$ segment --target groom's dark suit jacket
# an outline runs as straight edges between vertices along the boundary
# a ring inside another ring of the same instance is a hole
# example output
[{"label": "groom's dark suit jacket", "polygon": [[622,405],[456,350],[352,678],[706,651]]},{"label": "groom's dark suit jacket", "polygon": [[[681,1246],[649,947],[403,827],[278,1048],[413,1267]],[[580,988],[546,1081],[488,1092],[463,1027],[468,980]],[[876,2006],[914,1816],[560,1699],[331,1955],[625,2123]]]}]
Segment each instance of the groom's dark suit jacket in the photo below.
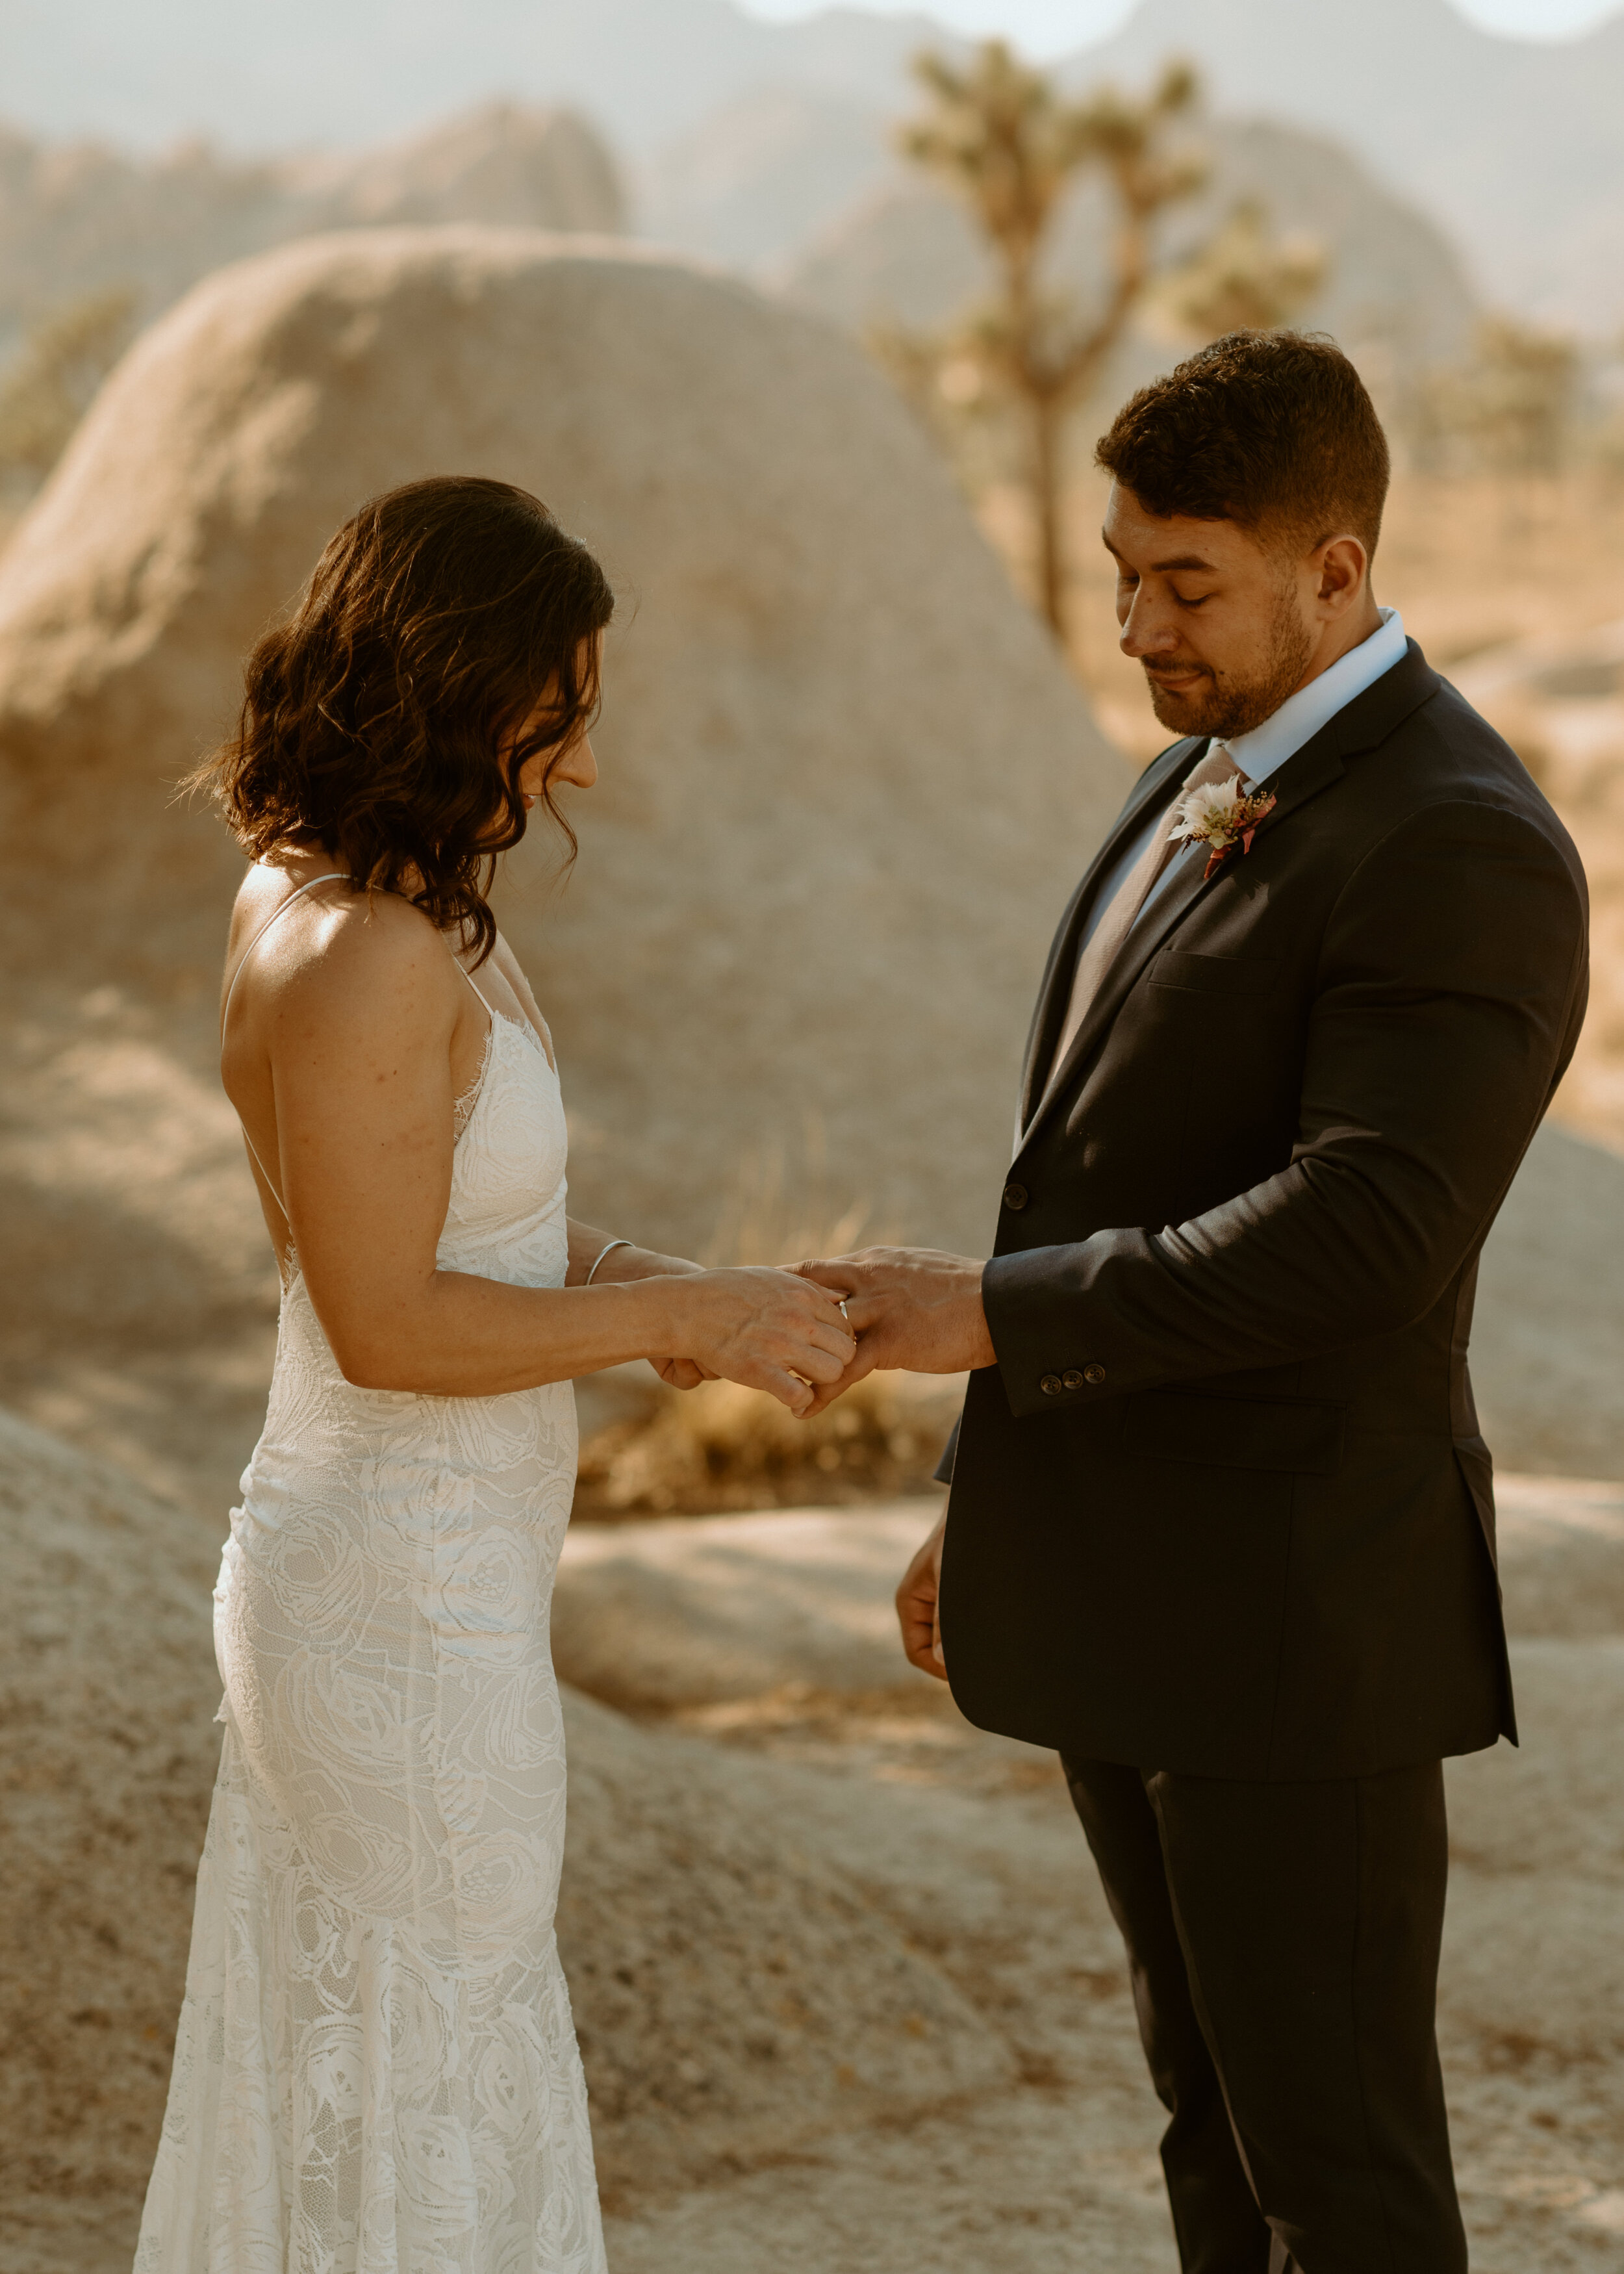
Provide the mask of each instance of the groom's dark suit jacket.
[{"label": "groom's dark suit jacket", "polygon": [[1465,1363],[1479,1249],[1576,1040],[1586,998],[1586,891],[1575,848],[1514,753],[1410,645],[1407,656],[1335,717],[1269,780],[1278,801],[1245,856],[1235,853],[1209,881],[1192,855],[1132,931],[1041,1105],[1084,924],[1101,877],[1205,749],[1183,741],[1146,771],[1094,861],[1056,935],[1027,1047],[1021,1147],[1011,1168],[982,1291],[998,1365],[972,1374],[952,1472],[941,1597],[944,1649],[955,1698],[972,1721],[1066,1752],[1198,1774],[1273,1781],[1365,1774],[1485,1746],[1515,1731],[1495,1570],[1492,1471]]}]

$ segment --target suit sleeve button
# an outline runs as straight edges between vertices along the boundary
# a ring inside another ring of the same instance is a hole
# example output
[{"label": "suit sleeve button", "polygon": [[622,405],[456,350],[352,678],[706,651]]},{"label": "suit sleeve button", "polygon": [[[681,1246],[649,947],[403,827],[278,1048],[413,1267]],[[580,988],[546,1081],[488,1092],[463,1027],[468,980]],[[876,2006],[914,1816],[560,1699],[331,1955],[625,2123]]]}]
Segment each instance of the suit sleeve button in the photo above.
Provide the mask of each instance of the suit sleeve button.
[{"label": "suit sleeve button", "polygon": [[1062,1387],[1067,1391],[1076,1391],[1084,1386],[1084,1374],[1076,1369],[1069,1369],[1062,1375]]},{"label": "suit sleeve button", "polygon": [[1051,1373],[1043,1374],[1040,1380],[1040,1389],[1043,1394],[1050,1396],[1059,1395],[1063,1387],[1061,1376]]},{"label": "suit sleeve button", "polygon": [[1091,1385],[1097,1385],[1103,1382],[1107,1378],[1107,1368],[1100,1362],[1090,1362],[1082,1369],[1082,1380]]},{"label": "suit sleeve button", "polygon": [[1029,1195],[1026,1188],[1019,1183],[1011,1181],[1004,1188],[1003,1197],[1004,1204],[1010,1210],[1018,1212],[1025,1209],[1028,1202]]}]

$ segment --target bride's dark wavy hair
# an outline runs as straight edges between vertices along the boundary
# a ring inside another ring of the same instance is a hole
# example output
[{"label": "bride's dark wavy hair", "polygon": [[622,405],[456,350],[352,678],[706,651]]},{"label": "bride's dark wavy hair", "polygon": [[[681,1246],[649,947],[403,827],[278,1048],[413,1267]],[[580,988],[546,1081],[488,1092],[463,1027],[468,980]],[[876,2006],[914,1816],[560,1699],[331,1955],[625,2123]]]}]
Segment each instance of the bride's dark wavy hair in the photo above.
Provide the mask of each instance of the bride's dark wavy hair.
[{"label": "bride's dark wavy hair", "polygon": [[[559,757],[597,714],[598,636],[613,614],[614,597],[596,559],[530,493],[493,479],[447,476],[409,483],[370,501],[331,538],[288,621],[263,635],[245,663],[245,696],[237,733],[199,767],[185,787],[210,791],[241,847],[257,859],[289,842],[319,843],[360,889],[402,892],[485,960],[497,936],[488,898],[498,855],[520,842],[527,819],[518,783],[521,768],[543,751]],[[575,836],[545,786],[543,800],[575,853]],[[549,708],[523,741],[517,731],[551,689]]]}]

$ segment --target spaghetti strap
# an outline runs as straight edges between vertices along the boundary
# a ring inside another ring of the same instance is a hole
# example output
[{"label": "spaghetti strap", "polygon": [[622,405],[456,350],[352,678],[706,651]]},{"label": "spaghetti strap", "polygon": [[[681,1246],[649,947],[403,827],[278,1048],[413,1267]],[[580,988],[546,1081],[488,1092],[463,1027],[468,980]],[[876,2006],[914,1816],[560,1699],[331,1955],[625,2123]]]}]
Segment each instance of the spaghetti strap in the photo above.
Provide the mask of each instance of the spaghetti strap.
[{"label": "spaghetti strap", "polygon": [[322,882],[337,880],[350,881],[343,872],[325,872],[297,887],[284,899],[253,934],[242,953],[233,971],[221,1013],[221,1038],[223,1044],[226,1022],[237,981],[253,949],[299,897]]},{"label": "spaghetti strap", "polygon": [[[350,881],[344,873],[335,871],[313,877],[290,892],[253,934],[235,966],[221,1013],[221,1043],[223,1049],[227,1020],[237,981],[254,948],[297,899],[322,882],[336,880]],[[290,1233],[291,1223],[276,1184],[260,1156],[239,1111],[238,1119],[246,1146]]]},{"label": "spaghetti strap", "polygon": [[489,1017],[493,1020],[497,1014],[493,1007],[462,962],[455,949],[451,949],[452,959],[455,967],[485,1009]]}]

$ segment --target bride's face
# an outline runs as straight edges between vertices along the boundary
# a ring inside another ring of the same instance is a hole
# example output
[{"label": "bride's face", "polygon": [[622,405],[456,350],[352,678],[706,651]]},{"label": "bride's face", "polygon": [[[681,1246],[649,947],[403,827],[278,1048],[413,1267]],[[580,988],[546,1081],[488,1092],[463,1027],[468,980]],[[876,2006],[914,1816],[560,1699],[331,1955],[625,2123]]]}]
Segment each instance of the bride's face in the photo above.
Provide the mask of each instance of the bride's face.
[{"label": "bride's face", "polygon": [[[544,750],[529,759],[519,772],[517,785],[527,812],[532,809],[541,797],[545,784],[568,783],[580,789],[590,789],[598,779],[598,770],[589,732],[584,727],[560,750]],[[549,715],[558,702],[556,680],[545,688],[533,710],[522,723],[513,740],[517,742],[545,728]],[[590,652],[584,651],[580,659],[578,676],[583,676],[598,659]]]}]

